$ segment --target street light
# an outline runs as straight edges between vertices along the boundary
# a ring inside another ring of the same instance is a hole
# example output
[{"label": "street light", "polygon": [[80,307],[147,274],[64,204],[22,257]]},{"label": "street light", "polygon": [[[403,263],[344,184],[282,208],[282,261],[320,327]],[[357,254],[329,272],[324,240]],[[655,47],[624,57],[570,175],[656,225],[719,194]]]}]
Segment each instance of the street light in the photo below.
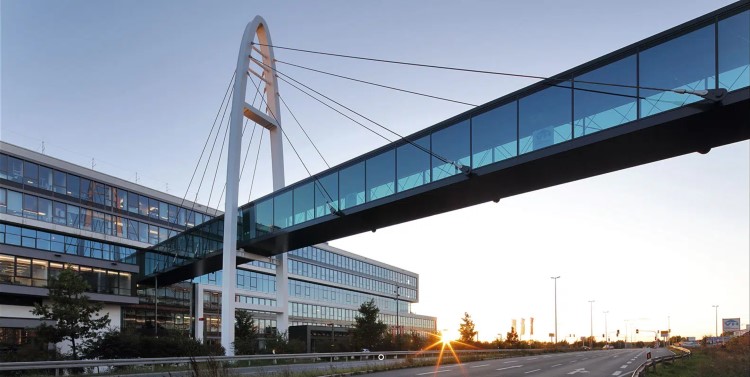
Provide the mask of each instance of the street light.
[{"label": "street light", "polygon": [[719,305],[712,305],[713,308],[715,308],[715,335],[718,339],[718,309]]},{"label": "street light", "polygon": [[590,347],[593,348],[593,303],[596,301],[594,300],[589,300],[590,306]]},{"label": "street light", "polygon": [[157,262],[154,269],[155,288],[154,286],[155,291],[154,295],[155,301],[155,310],[154,333],[156,338],[158,338],[158,276],[157,272],[159,268],[160,262]]},{"label": "street light", "polygon": [[397,349],[400,342],[400,337],[399,318],[399,296],[400,298],[399,290],[400,286],[396,286],[395,290],[396,310],[396,343]]},{"label": "street light", "polygon": [[554,305],[555,313],[554,317],[555,319],[555,347],[557,347],[558,340],[557,335],[558,331],[557,312],[557,304],[556,287],[556,283],[560,276],[555,276],[557,277],[552,277],[550,278],[554,280],[554,301],[555,307]]},{"label": "street light", "polygon": [[605,341],[607,345],[609,342],[609,337],[607,321],[607,314],[610,312],[608,311],[604,311],[603,313],[605,316]]},{"label": "street light", "polygon": [[[335,324],[333,323],[329,323],[326,325],[330,325],[332,329],[331,332],[331,348],[330,352],[333,353],[334,351],[334,341],[335,343],[334,336],[334,328]],[[333,362],[333,355],[331,355],[331,362]]]}]

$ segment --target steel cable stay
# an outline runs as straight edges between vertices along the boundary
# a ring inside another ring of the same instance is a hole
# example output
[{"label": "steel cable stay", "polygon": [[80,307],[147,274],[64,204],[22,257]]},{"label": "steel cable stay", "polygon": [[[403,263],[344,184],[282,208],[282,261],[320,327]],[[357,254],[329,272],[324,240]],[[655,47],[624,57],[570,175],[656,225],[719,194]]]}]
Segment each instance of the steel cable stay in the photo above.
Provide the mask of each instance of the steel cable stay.
[{"label": "steel cable stay", "polygon": [[703,97],[711,93],[711,90],[677,89],[622,84],[599,82],[594,81],[547,77],[536,75],[523,74],[495,71],[474,69],[419,63],[367,57],[342,54],[304,49],[282,46],[257,43],[253,42],[254,45],[265,46],[273,48],[319,55],[375,62],[408,66],[474,73],[512,77],[575,83],[615,87],[641,89],[657,91],[667,91],[679,94],[688,94]]}]

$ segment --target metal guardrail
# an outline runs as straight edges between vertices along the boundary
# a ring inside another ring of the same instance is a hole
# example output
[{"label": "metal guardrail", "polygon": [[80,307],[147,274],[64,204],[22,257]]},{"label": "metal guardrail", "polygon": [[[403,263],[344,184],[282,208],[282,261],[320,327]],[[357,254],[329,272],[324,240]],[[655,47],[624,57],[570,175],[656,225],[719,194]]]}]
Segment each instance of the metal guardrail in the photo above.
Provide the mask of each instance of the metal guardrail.
[{"label": "metal guardrail", "polygon": [[633,373],[630,377],[642,377],[647,375],[647,371],[651,366],[655,372],[657,364],[666,362],[673,363],[677,359],[687,358],[691,356],[691,351],[685,348],[674,346],[669,348],[673,348],[682,352],[680,355],[675,355],[665,356],[648,360],[639,366]]},{"label": "metal guardrail", "polygon": [[[320,353],[290,354],[275,354],[227,356],[208,356],[186,357],[119,359],[34,361],[30,362],[12,362],[0,364],[0,371],[39,370],[55,370],[57,375],[58,370],[77,368],[113,367],[126,366],[183,365],[188,366],[192,363],[220,362],[233,363],[241,361],[268,361],[291,360],[295,363],[307,360],[314,362],[328,362],[335,359],[341,361],[345,361],[350,359],[359,360],[366,358],[374,361],[388,358],[411,357],[426,358],[435,357],[441,353],[435,349],[434,351],[406,351],[372,352]],[[546,349],[508,349],[496,350],[455,350],[458,355],[480,355],[485,354],[489,355],[519,352],[539,352],[550,351]]]}]

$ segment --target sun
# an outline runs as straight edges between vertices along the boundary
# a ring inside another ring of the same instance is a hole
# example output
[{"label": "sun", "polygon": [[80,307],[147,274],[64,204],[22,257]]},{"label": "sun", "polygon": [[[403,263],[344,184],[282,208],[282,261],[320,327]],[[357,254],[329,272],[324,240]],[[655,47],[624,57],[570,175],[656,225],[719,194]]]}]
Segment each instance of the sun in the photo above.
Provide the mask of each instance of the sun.
[{"label": "sun", "polygon": [[446,335],[442,335],[441,337],[441,341],[443,344],[444,345],[448,345],[452,342],[451,341]]}]

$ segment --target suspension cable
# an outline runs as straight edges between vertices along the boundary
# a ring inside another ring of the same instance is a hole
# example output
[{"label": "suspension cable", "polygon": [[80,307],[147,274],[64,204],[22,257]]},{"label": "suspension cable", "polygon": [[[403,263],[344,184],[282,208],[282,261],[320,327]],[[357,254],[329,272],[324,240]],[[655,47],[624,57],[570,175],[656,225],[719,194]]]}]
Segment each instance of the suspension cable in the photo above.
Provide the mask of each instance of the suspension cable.
[{"label": "suspension cable", "polygon": [[282,103],[296,122],[304,134],[310,142],[329,170],[330,166],[316,145],[312,140],[306,131],[285,101],[279,93],[279,97]]}]

